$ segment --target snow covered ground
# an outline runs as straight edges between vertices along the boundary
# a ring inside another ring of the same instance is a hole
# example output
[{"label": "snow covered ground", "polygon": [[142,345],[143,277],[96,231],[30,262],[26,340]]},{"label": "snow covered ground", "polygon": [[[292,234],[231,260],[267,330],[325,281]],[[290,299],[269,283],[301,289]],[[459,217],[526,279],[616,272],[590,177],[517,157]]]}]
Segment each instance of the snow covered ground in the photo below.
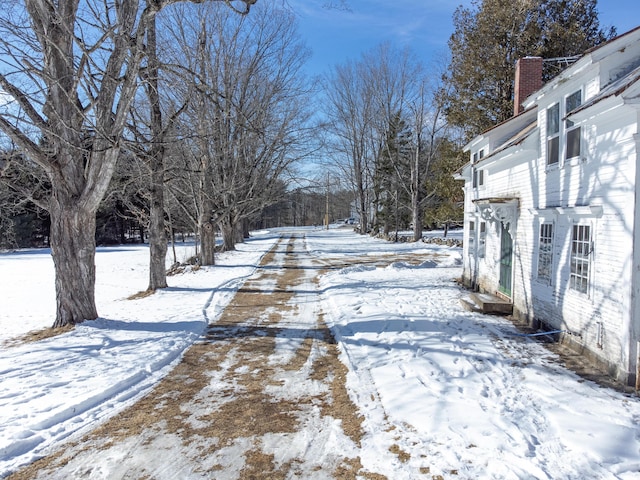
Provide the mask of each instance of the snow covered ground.
[{"label": "snow covered ground", "polygon": [[[207,323],[221,312],[245,278],[253,274],[262,256],[277,242],[279,235],[266,232],[238,247],[238,251],[219,255],[218,266],[168,278],[169,288],[146,298],[127,300],[129,296],[145,289],[148,284],[148,248],[139,244],[98,249],[96,257],[96,300],[100,319],[83,323],[71,332],[39,342],[13,346],[1,345],[2,341],[52,324],[55,312],[55,298],[52,261],[48,251],[24,251],[0,254],[0,291],[2,295],[0,320],[0,478],[20,464],[34,460],[73,433],[80,433],[136,401],[178,362],[183,352],[199,337]],[[178,246],[177,260],[184,261],[196,253],[193,245]]]},{"label": "snow covered ground", "polygon": [[[366,432],[360,454],[364,469],[396,479],[430,478],[434,475],[459,479],[627,479],[640,478],[640,403],[636,396],[624,395],[583,380],[560,366],[543,346],[521,336],[507,320],[464,311],[457,300],[463,293],[453,280],[461,274],[461,249],[422,243],[393,244],[360,236],[345,228],[329,230],[304,230],[307,251],[321,263],[358,259],[358,265],[331,270],[320,279],[321,305],[340,345],[344,363],[349,367],[348,387],[365,420]],[[49,452],[65,440],[83,432],[134,402],[178,362],[182,353],[219,314],[245,278],[252,274],[261,257],[277,242],[279,232],[260,232],[236,251],[221,256],[218,266],[169,278],[170,288],[148,298],[124,300],[147,285],[147,249],[138,245],[99,249],[97,256],[97,303],[101,319],[83,324],[70,333],[35,343],[0,348],[0,476]],[[52,262],[46,251],[23,251],[0,255],[0,341],[32,329],[51,325],[54,308]],[[432,255],[417,266],[407,261],[409,254]],[[186,246],[179,252],[183,260],[193,253]],[[366,260],[389,257],[384,266]],[[316,435],[311,426],[300,438]],[[398,449],[392,456],[387,449],[392,443]],[[336,441],[335,449],[347,448]]]}]

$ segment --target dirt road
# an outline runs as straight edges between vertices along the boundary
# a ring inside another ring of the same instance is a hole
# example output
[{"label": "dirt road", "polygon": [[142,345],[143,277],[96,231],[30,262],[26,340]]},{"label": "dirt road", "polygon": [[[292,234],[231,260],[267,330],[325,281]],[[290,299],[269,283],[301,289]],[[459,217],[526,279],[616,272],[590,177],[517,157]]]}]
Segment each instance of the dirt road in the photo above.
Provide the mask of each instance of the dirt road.
[{"label": "dirt road", "polygon": [[85,436],[13,475],[9,479],[55,478],[164,479],[208,478],[223,479],[336,478],[385,478],[363,470],[358,455],[362,430],[361,420],[345,388],[346,367],[338,359],[339,352],[331,333],[324,323],[317,290],[317,278],[325,267],[306,253],[303,238],[283,238],[264,259],[257,273],[245,283],[219,319],[208,328],[205,337],[186,352],[182,362],[142,400]]}]

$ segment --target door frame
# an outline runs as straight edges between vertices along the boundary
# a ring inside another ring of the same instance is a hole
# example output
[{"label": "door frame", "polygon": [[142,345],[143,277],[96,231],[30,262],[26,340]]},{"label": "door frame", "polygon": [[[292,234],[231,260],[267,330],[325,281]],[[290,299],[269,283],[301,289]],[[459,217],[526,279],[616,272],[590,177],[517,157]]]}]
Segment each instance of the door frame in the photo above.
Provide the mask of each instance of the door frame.
[{"label": "door frame", "polygon": [[500,293],[510,298],[513,298],[513,279],[514,271],[513,267],[514,253],[514,240],[510,232],[510,230],[505,224],[505,222],[500,222],[500,251],[498,289]]}]

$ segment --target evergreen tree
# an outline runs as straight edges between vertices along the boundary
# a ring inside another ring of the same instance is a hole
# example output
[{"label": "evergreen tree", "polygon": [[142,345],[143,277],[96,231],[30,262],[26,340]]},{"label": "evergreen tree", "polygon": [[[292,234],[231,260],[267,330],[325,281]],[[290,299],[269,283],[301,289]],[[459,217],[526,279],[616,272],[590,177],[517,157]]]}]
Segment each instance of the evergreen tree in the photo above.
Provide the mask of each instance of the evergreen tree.
[{"label": "evergreen tree", "polygon": [[468,158],[459,143],[447,138],[442,138],[439,145],[439,154],[431,166],[430,173],[425,183],[427,202],[423,219],[426,226],[437,228],[443,227],[446,229],[453,224],[461,223],[464,215],[464,194],[461,183],[454,178],[454,173],[466,163]]},{"label": "evergreen tree", "polygon": [[[548,59],[580,55],[586,50],[603,42],[615,35],[614,27],[607,32],[600,28],[597,11],[597,0],[474,0],[471,8],[459,7],[454,14],[454,31],[449,41],[451,59],[448,73],[443,80],[447,83],[447,117],[450,124],[461,128],[469,138],[511,117],[513,113],[513,88],[516,60],[526,56],[538,56]],[[545,74],[546,79],[557,74],[558,63],[551,62]]]},{"label": "evergreen tree", "polygon": [[[411,154],[410,147],[411,133],[401,116],[400,112],[393,115],[385,133],[385,137],[376,162],[373,181],[374,185],[374,197],[376,201],[376,223],[373,227],[378,231],[382,231],[386,236],[394,228],[397,232],[397,227],[405,227],[408,222],[401,215],[402,211],[409,202],[405,190],[401,185],[402,180],[409,177],[409,162]],[[407,217],[406,211],[404,217]]]}]

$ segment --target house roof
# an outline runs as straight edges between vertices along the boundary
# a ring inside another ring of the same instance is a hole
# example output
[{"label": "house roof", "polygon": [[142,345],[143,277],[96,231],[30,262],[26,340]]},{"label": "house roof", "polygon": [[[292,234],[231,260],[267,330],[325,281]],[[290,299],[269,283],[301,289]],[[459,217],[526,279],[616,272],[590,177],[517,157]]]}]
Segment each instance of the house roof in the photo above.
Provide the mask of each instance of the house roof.
[{"label": "house roof", "polygon": [[640,41],[640,26],[638,26],[600,45],[595,46],[588,50],[574,63],[558,75],[545,84],[537,91],[532,93],[522,104],[527,108],[533,108],[541,97],[554,88],[558,84],[563,82],[567,79],[591,65],[598,62],[617,51],[623,51],[629,46]]},{"label": "house roof", "polygon": [[463,150],[468,151],[476,144],[485,139],[492,139],[501,146],[506,140],[511,138],[524,128],[525,128],[536,118],[537,110],[533,108],[530,108],[498,124],[473,138],[468,144],[464,146]]},{"label": "house roof", "polygon": [[488,155],[483,158],[482,161],[487,161],[485,160],[491,159],[491,157],[512,147],[520,144],[534,132],[537,126],[537,119],[536,119],[530,123],[514,135],[501,145],[496,148]]},{"label": "house roof", "polygon": [[611,83],[604,88],[596,95],[588,101],[578,107],[567,114],[567,116],[570,116],[587,109],[592,106],[607,98],[620,95],[640,81],[640,65],[628,74]]},{"label": "house roof", "polygon": [[[537,101],[560,84],[592,65],[599,62],[617,51],[623,52],[629,47],[640,42],[640,26],[637,27],[585,52],[576,62],[531,95],[523,103],[525,109],[522,113],[510,118],[475,137],[464,147],[463,151],[470,151],[474,146],[489,143],[497,146],[492,147],[490,152],[477,163],[484,163],[490,160],[498,154],[521,144],[528,138],[537,131]],[[640,83],[640,64],[631,62],[630,71],[625,72],[605,86],[593,97],[572,111],[567,116],[574,115],[610,97],[619,96],[631,88]],[[462,179],[467,169],[472,165],[470,161],[459,169],[454,175],[457,179]],[[637,97],[640,102],[640,94]]]},{"label": "house roof", "polygon": [[[599,61],[616,51],[622,51],[630,45],[640,41],[640,26],[637,27],[585,52],[575,63],[528,97],[524,103],[526,110],[519,115],[512,117],[477,136],[464,147],[464,151],[468,151],[475,145],[489,138],[498,138],[505,133],[510,136],[504,141],[499,141],[499,145],[481,160],[483,161],[496,154],[521,143],[535,130],[536,120],[531,121],[529,116],[534,116],[537,112],[536,106],[538,100],[557,85],[594,63]],[[572,115],[593,105],[609,97],[619,95],[640,81],[640,65],[636,65],[634,69],[608,84],[595,96],[569,113]]]}]

